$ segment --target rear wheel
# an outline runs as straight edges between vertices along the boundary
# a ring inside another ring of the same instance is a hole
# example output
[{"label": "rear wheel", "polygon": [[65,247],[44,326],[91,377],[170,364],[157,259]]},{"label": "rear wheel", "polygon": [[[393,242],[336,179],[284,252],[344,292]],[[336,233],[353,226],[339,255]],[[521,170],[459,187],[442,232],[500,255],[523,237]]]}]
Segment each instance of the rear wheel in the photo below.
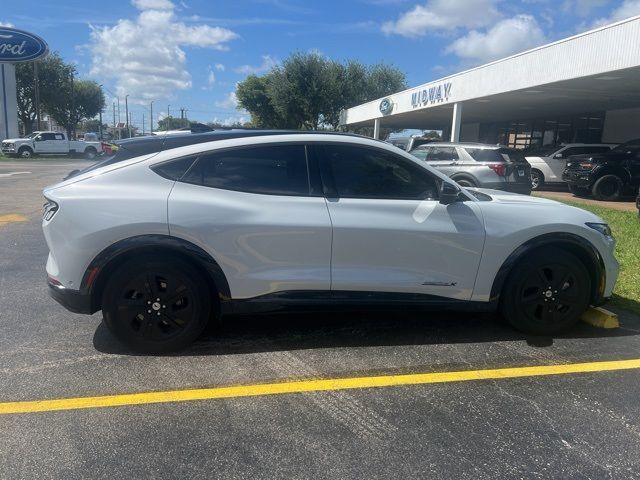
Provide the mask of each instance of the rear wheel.
[{"label": "rear wheel", "polygon": [[531,172],[531,178],[532,190],[537,190],[541,189],[544,184],[544,176],[542,172],[538,170],[532,169]]},{"label": "rear wheel", "polygon": [[617,175],[604,175],[595,182],[592,188],[592,195],[598,200],[613,201],[618,200],[623,190],[623,182]]},{"label": "rear wheel", "polygon": [[97,155],[97,151],[96,149],[92,147],[88,147],[85,151],[85,158],[90,160],[94,159]]},{"label": "rear wheel", "polygon": [[567,330],[577,322],[582,314],[589,306],[591,283],[588,271],[582,262],[572,254],[554,247],[535,250],[516,265],[511,272],[502,293],[501,309],[504,316],[516,329],[533,334],[554,334]]},{"label": "rear wheel", "polygon": [[203,331],[207,325],[211,308],[210,293],[206,287],[207,282],[197,270],[189,264],[170,259],[141,258],[123,265],[112,274],[104,292],[102,303],[105,324],[116,338],[134,350],[143,353],[165,353],[181,349],[192,343]]}]

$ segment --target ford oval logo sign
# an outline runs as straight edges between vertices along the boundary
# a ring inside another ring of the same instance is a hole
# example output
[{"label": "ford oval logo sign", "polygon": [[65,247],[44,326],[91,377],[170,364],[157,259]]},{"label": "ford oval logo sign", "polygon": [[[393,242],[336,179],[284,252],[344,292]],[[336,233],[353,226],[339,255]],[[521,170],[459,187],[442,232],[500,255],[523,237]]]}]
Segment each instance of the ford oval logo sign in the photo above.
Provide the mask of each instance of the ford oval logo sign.
[{"label": "ford oval logo sign", "polygon": [[23,31],[11,28],[4,27],[0,27],[0,62],[15,63],[35,60],[47,54],[48,48],[46,42],[36,35]]},{"label": "ford oval logo sign", "polygon": [[393,104],[389,98],[386,98],[381,101],[379,108],[380,112],[384,115],[386,115],[392,112],[393,108]]}]

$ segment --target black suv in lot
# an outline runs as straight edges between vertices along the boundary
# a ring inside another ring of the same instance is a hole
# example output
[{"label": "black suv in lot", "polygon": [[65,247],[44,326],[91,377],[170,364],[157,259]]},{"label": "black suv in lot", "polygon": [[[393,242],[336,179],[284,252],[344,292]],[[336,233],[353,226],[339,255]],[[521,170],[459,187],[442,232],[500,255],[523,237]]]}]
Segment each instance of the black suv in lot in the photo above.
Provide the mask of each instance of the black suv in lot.
[{"label": "black suv in lot", "polygon": [[566,168],[563,173],[562,178],[568,185],[571,192],[577,195],[582,195],[590,193],[598,200],[616,200],[622,195],[635,193],[640,183],[640,138],[622,144],[607,152],[599,154],[577,155],[569,157]]}]

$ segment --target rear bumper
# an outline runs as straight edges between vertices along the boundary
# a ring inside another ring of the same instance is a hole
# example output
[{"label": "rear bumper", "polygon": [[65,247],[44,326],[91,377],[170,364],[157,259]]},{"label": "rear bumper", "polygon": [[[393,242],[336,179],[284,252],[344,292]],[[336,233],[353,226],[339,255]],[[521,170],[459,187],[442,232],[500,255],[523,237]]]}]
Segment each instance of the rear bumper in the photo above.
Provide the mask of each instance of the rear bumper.
[{"label": "rear bumper", "polygon": [[61,305],[71,312],[83,314],[91,314],[91,299],[89,294],[79,291],[65,288],[64,286],[54,284],[48,278],[49,295]]}]

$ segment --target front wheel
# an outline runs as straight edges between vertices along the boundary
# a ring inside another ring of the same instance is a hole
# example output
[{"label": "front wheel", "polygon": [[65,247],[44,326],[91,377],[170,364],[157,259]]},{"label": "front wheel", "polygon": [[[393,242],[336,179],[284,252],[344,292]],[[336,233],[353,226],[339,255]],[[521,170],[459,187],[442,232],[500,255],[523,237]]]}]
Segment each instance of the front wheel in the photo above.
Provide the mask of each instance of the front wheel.
[{"label": "front wheel", "polygon": [[25,159],[31,158],[35,155],[32,149],[28,147],[21,147],[18,152],[18,156]]},{"label": "front wheel", "polygon": [[206,287],[207,283],[200,273],[189,264],[170,259],[143,258],[123,264],[111,275],[103,295],[102,306],[105,324],[117,339],[135,351],[143,353],[166,353],[184,348],[190,344],[204,331],[209,319],[211,308],[210,293]]},{"label": "front wheel", "polygon": [[599,200],[612,201],[618,200],[622,193],[623,189],[623,182],[617,175],[604,175],[595,182],[592,188],[592,193],[595,199]]},{"label": "front wheel", "polygon": [[475,182],[469,179],[463,178],[459,178],[461,179],[455,179],[456,183],[462,187],[466,187],[475,188],[478,186]]},{"label": "front wheel", "polygon": [[567,330],[577,323],[581,315],[589,306],[591,287],[590,275],[584,264],[572,254],[554,247],[547,247],[534,251],[517,264],[510,273],[502,293],[501,308],[503,316],[517,329],[526,333],[541,335],[555,334]]}]

